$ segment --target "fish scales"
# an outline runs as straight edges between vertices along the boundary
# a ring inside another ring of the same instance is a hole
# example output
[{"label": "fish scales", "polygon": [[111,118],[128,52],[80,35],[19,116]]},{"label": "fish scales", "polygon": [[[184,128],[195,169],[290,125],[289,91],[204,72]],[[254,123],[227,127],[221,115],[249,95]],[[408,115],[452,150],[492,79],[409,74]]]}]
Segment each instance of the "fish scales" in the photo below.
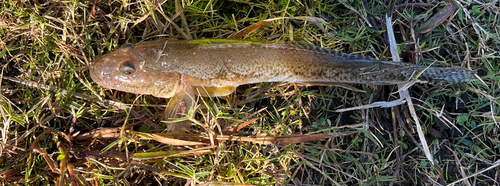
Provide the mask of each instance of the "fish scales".
[{"label": "fish scales", "polygon": [[[382,63],[376,60],[356,57],[341,53],[331,53],[326,50],[316,50],[316,47],[300,48],[294,45],[278,44],[252,44],[242,43],[216,44],[205,46],[183,43],[173,45],[150,47],[135,46],[137,53],[145,55],[138,58],[154,55],[158,55],[158,61],[145,61],[144,67],[163,72],[178,72],[209,83],[218,86],[235,85],[239,82],[251,83],[284,81],[303,82],[339,82],[385,84],[386,80],[403,82],[408,80],[398,72],[389,74],[388,68],[405,68],[400,66],[389,63]],[[371,70],[366,68],[377,63],[380,67]]]}]

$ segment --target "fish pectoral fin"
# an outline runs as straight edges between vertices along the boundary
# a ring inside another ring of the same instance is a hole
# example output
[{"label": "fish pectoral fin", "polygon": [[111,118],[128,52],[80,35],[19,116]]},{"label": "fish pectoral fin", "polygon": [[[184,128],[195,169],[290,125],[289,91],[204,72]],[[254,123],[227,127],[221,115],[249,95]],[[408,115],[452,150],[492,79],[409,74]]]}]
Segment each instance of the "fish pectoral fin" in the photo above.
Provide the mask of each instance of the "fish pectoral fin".
[{"label": "fish pectoral fin", "polygon": [[326,82],[300,82],[300,84],[303,84],[309,86],[335,86],[343,88],[356,92],[362,92],[364,93],[366,91],[357,88],[353,86],[346,84],[342,83]]},{"label": "fish pectoral fin", "polygon": [[175,94],[170,99],[167,104],[165,112],[165,116],[167,119],[167,128],[169,133],[182,133],[186,131],[190,125],[189,120],[176,120],[182,117],[190,116],[196,108],[195,106],[196,98],[192,88],[187,86],[186,90],[180,91]]},{"label": "fish pectoral fin", "polygon": [[217,87],[199,86],[195,87],[194,86],[194,91],[196,91],[200,96],[209,97],[215,97],[226,96],[234,92],[235,91],[237,86],[233,86]]},{"label": "fish pectoral fin", "polygon": [[[186,114],[187,114],[189,110],[195,106],[196,98],[195,94],[192,87],[190,86],[185,86],[180,90],[176,91],[174,94],[169,100],[167,104],[165,112],[166,112],[166,116],[169,118],[177,118]],[[183,109],[179,111],[179,109],[180,104],[181,105]]]}]

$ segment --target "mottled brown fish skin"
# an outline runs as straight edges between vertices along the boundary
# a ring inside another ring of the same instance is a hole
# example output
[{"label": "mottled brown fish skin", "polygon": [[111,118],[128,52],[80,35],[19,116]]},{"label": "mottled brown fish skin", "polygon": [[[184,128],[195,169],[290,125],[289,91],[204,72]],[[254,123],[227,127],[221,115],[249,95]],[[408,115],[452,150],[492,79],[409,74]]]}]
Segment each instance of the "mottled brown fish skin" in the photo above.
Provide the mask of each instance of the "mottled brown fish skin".
[{"label": "mottled brown fish skin", "polygon": [[343,83],[351,83],[387,85],[407,82],[422,72],[421,79],[440,83],[465,83],[470,81],[475,72],[459,67],[427,67],[399,62],[379,61],[374,59],[341,53],[313,46],[308,46],[286,43],[274,43],[243,41],[219,39],[191,40],[183,40],[183,41],[163,39],[139,43],[135,46],[126,45],[94,61],[90,67],[90,73],[93,80],[103,87],[113,89],[140,94],[151,94],[158,97],[169,97],[193,87],[230,87],[245,84],[265,82],[291,82],[325,84],[338,82]]}]

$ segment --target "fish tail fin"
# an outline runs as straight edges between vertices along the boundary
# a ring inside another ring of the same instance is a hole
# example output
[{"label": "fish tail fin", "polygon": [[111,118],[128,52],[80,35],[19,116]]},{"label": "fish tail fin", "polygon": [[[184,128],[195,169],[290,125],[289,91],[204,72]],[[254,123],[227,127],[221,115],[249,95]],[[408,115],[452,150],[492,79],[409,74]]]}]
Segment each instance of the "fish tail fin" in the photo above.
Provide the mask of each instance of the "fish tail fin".
[{"label": "fish tail fin", "polygon": [[447,83],[451,84],[460,83],[467,83],[471,82],[472,78],[476,73],[475,71],[470,70],[460,67],[431,67],[423,71],[422,75],[424,79],[434,83]]}]

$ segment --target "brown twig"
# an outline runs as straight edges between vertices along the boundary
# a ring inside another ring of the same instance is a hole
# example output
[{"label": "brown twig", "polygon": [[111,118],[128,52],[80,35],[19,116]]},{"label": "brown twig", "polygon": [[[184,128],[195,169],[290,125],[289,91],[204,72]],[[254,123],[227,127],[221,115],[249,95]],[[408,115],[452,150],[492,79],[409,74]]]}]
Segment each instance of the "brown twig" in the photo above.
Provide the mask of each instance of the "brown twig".
[{"label": "brown twig", "polygon": [[[395,114],[396,110],[395,107],[392,107],[391,112],[392,110],[392,115],[393,133],[393,138],[394,148],[396,148],[395,152],[396,154],[396,163],[397,161],[396,169],[393,174],[393,177],[400,179],[399,175],[401,166],[400,151],[401,148],[399,147],[398,140],[397,125],[396,112]],[[390,184],[390,186],[391,186],[395,183],[394,182],[393,180]]]}]

